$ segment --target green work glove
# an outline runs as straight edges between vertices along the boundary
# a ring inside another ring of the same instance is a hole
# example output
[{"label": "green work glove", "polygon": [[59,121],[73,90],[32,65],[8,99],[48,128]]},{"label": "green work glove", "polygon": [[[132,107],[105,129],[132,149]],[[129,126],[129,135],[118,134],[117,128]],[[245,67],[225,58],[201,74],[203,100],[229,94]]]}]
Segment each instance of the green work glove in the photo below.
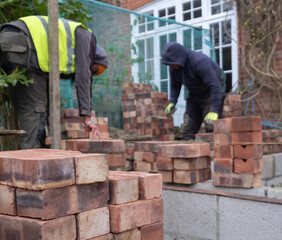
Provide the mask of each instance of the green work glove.
[{"label": "green work glove", "polygon": [[207,124],[213,124],[214,121],[218,119],[218,113],[213,112],[209,112],[206,116],[205,119],[204,119]]},{"label": "green work glove", "polygon": [[165,110],[166,114],[171,114],[172,112],[173,107],[174,109],[174,104],[173,103],[169,103],[169,104],[166,108]]}]

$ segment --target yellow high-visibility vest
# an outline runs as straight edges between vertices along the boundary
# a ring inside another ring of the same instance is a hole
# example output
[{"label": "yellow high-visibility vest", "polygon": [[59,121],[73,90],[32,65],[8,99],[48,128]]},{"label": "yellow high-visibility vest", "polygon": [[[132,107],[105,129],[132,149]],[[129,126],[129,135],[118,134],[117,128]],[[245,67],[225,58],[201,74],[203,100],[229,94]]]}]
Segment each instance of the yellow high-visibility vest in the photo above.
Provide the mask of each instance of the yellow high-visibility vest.
[{"label": "yellow high-visibility vest", "polygon": [[[77,27],[81,26],[87,29],[83,24],[69,20],[63,19],[58,19],[58,23],[59,35],[58,34],[59,42],[59,69],[60,73],[70,74],[75,72],[75,31]],[[31,35],[36,51],[39,65],[40,69],[44,72],[49,72],[49,65],[48,42],[48,16],[28,16],[18,19],[23,21],[26,25]]]}]

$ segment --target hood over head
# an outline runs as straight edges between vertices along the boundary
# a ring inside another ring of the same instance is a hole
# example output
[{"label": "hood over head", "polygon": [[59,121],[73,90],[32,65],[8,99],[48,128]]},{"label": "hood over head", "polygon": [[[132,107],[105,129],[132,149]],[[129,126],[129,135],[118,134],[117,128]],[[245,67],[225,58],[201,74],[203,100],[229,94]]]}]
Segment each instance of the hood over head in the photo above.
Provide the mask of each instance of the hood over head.
[{"label": "hood over head", "polygon": [[96,47],[96,51],[94,57],[94,64],[103,65],[106,69],[108,66],[108,62],[106,54],[103,48],[97,45]]},{"label": "hood over head", "polygon": [[161,61],[162,63],[167,65],[172,64],[181,65],[179,66],[184,67],[187,57],[188,49],[187,49],[183,46],[180,44],[176,42],[168,42],[164,47],[164,49],[162,53],[162,59]]}]

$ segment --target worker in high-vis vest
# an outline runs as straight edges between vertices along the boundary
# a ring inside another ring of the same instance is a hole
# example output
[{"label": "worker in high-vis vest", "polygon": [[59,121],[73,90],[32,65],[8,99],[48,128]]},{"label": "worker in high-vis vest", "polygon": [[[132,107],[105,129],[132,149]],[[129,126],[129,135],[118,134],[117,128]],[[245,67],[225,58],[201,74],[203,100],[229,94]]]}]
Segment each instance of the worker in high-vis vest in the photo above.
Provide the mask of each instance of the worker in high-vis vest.
[{"label": "worker in high-vis vest", "polygon": [[[18,83],[13,87],[9,86],[9,92],[11,100],[16,112],[20,129],[27,131],[20,136],[20,145],[21,149],[29,149],[46,147],[45,142],[45,129],[48,112],[48,78],[49,66],[48,43],[48,17],[44,16],[28,16],[3,25],[0,30],[0,67],[4,70],[6,74],[9,74],[19,67],[27,68],[26,75],[35,81],[28,86]],[[108,66],[107,58],[104,50],[96,44],[96,38],[90,30],[80,23],[64,19],[58,19],[59,35],[59,67],[61,78],[72,78],[75,84],[80,114],[84,122],[86,131],[91,132],[94,137],[102,138],[100,133],[95,125],[91,120],[92,101],[92,77],[101,74]]]}]

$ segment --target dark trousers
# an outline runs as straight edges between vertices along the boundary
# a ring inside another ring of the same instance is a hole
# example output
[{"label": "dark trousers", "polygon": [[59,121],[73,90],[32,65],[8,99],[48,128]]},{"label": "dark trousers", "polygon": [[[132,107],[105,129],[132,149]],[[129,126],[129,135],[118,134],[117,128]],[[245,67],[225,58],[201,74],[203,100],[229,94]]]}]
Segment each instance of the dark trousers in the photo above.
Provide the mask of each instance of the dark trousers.
[{"label": "dark trousers", "polygon": [[[188,115],[188,121],[185,127],[184,126],[183,139],[186,140],[195,139],[195,135],[200,129],[203,121],[206,115],[209,113],[210,109],[211,99],[210,97],[206,98],[188,97],[186,101],[186,113],[184,113]],[[212,132],[213,130],[213,125],[205,123],[205,128],[206,132]],[[222,118],[222,113],[224,100],[223,96],[222,99],[219,111],[219,118]]]}]

